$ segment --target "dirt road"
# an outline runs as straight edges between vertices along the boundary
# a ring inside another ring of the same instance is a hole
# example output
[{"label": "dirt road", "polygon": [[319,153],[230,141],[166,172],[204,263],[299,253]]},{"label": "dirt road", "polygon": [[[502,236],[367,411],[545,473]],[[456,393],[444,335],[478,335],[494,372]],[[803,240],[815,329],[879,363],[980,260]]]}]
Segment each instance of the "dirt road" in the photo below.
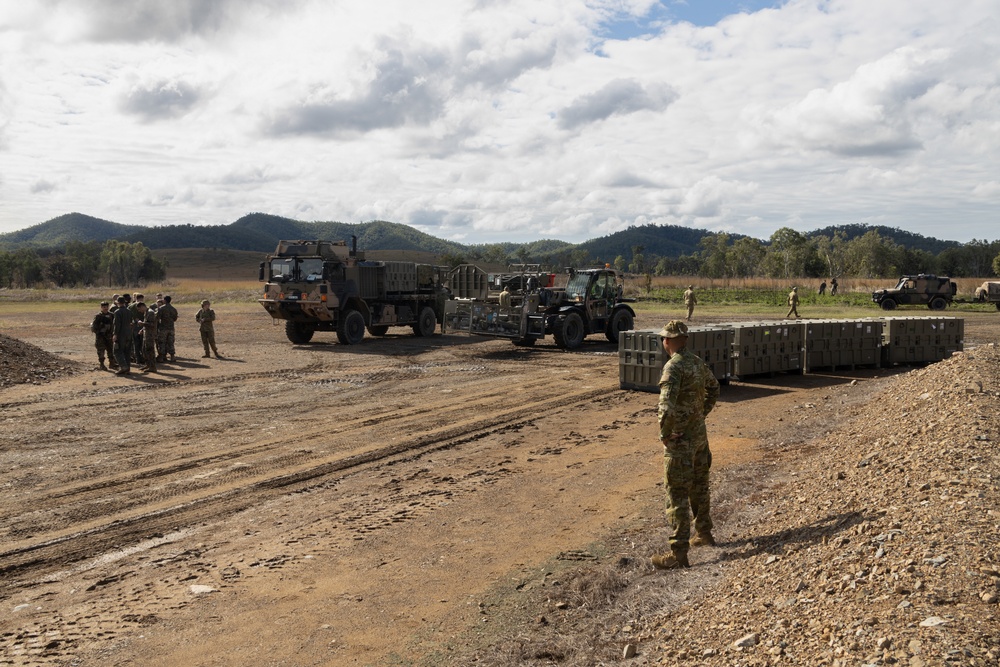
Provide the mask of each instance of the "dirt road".
[{"label": "dirt road", "polygon": [[[482,635],[485,601],[502,585],[534,584],[540,572],[623,548],[605,541],[623,528],[649,524],[659,531],[662,455],[655,443],[655,395],[618,390],[617,349],[596,336],[574,354],[543,344],[525,350],[500,341],[451,336],[420,339],[405,331],[348,348],[317,336],[319,344],[294,347],[256,304],[217,304],[220,359],[202,359],[191,304],[179,304],[178,359],[155,374],[120,377],[97,370],[88,314],[69,307],[48,313],[42,328],[34,311],[4,303],[0,331],[80,364],[80,372],[54,381],[0,388],[0,598],[0,665],[291,665],[448,663],[448,655]],[[763,457],[758,440],[837,419],[831,390],[899,371],[871,370],[850,374],[791,376],[727,386],[709,424],[717,470]],[[968,340],[987,335],[996,314],[967,322]],[[717,506],[720,520],[738,510],[732,499]],[[808,403],[821,409],[796,416],[795,407]],[[663,317],[648,317],[639,328],[660,325]]]}]

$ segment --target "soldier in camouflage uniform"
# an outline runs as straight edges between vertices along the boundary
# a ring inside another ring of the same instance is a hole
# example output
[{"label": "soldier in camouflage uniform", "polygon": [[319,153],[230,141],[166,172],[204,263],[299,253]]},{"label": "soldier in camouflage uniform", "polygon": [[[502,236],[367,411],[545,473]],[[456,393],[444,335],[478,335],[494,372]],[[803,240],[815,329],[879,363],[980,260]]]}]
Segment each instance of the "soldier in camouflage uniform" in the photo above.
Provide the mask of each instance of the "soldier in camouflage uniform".
[{"label": "soldier in camouflage uniform", "polygon": [[797,293],[797,287],[793,287],[788,295],[788,304],[790,307],[788,312],[785,317],[787,319],[794,315],[797,320],[799,316],[797,310],[797,306],[799,302],[799,297]]},{"label": "soldier in camouflage uniform", "polygon": [[216,318],[214,310],[210,308],[210,304],[209,300],[204,300],[201,305],[201,309],[196,313],[196,320],[199,324],[200,331],[204,352],[203,358],[210,358],[210,348],[217,358],[221,358],[216,347],[214,331],[214,322]]},{"label": "soldier in camouflage uniform", "polygon": [[693,314],[695,305],[697,304],[697,299],[694,292],[694,285],[689,285],[683,295],[684,303],[687,309],[687,321],[691,321]]},{"label": "soldier in camouflage uniform", "polygon": [[113,328],[114,324],[114,316],[109,310],[109,302],[101,302],[100,307],[100,312],[96,314],[92,322],[91,329],[95,336],[95,342],[101,370],[109,370],[104,361],[107,356],[111,369],[117,369],[118,365],[114,356]]},{"label": "soldier in camouflage uniform", "polygon": [[172,298],[169,294],[163,297],[163,304],[157,310],[157,353],[156,361],[161,362],[166,362],[166,358],[169,353],[171,362],[175,361],[175,350],[174,346],[175,336],[175,323],[178,318],[178,312],[171,302]]},{"label": "soldier in camouflage uniform", "polygon": [[137,313],[141,318],[141,334],[143,349],[142,356],[146,363],[140,370],[145,373],[157,371],[156,364],[156,355],[155,348],[157,333],[157,323],[156,310],[149,307],[144,302],[139,302],[137,308]]},{"label": "soldier in camouflage uniform", "polygon": [[[720,385],[709,367],[686,347],[688,331],[684,322],[673,320],[660,331],[663,348],[670,357],[664,367],[661,377],[658,410],[660,439],[664,448],[665,466],[666,514],[672,532],[669,539],[671,553],[652,556],[652,564],[659,569],[689,567],[688,552],[690,545],[715,544],[711,531],[713,526],[710,516],[709,472],[712,459],[707,437],[705,418],[715,405],[720,393]],[[697,537],[690,541],[692,513]]]},{"label": "soldier in camouflage uniform", "polygon": [[133,319],[131,311],[127,307],[128,297],[122,296],[117,299],[117,308],[113,316],[113,338],[115,355],[119,368],[116,375],[130,375],[130,363],[133,334]]}]

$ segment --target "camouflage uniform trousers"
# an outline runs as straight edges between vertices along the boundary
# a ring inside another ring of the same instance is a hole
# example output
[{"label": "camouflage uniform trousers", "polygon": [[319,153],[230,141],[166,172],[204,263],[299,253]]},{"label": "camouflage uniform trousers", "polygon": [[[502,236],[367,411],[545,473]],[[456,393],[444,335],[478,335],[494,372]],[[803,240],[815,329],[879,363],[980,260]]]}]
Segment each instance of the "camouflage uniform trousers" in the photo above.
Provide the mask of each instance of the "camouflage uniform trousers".
[{"label": "camouflage uniform trousers", "polygon": [[165,361],[167,355],[175,356],[175,349],[174,345],[175,339],[175,332],[173,328],[167,329],[161,326],[158,330],[156,340],[157,353],[156,357],[158,361]]},{"label": "camouflage uniform trousers", "polygon": [[204,355],[209,357],[209,350],[213,351],[217,357],[218,355],[215,338],[214,330],[207,331],[203,330],[200,333],[202,342],[204,349]]},{"label": "camouflage uniform trousers", "polygon": [[144,367],[154,371],[156,370],[156,361],[155,345],[156,341],[154,337],[144,335],[142,339],[142,356],[145,360]]},{"label": "camouflage uniform trousers", "polygon": [[113,336],[109,333],[107,336],[99,334],[95,336],[95,345],[101,366],[105,366],[105,358],[106,356],[112,368],[116,368],[118,365],[114,353],[114,349]]},{"label": "camouflage uniform trousers", "polygon": [[697,444],[684,440],[673,441],[665,454],[666,519],[672,530],[669,540],[670,549],[675,553],[688,553],[691,532],[692,514],[694,518],[694,526],[697,533],[710,533],[713,527],[710,512],[709,474],[712,458],[707,439]]}]

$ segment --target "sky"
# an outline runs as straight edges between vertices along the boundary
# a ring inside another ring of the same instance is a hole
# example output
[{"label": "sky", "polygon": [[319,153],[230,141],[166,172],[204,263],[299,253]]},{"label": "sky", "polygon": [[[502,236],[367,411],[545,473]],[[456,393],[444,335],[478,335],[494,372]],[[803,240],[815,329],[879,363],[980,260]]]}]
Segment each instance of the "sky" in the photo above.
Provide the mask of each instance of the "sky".
[{"label": "sky", "polygon": [[433,0],[22,0],[0,0],[0,233],[23,229],[72,211],[139,226],[228,224],[249,213],[262,212],[301,220],[392,221],[465,244],[556,239],[576,243],[639,225],[674,225],[767,238],[783,226],[804,232],[840,224],[887,225],[946,240],[1000,239],[1000,0],[966,0],[959,5],[933,0]]}]

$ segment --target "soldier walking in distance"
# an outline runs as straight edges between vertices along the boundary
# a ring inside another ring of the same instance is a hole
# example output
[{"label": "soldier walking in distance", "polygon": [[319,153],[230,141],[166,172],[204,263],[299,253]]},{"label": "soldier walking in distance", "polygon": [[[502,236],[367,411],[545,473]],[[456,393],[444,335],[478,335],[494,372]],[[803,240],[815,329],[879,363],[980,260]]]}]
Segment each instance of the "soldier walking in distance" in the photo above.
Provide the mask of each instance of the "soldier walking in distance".
[{"label": "soldier walking in distance", "polygon": [[799,297],[797,293],[797,287],[792,287],[792,288],[788,295],[788,299],[789,310],[785,317],[786,319],[790,318],[794,314],[795,318],[798,319],[799,315],[797,311],[797,306],[799,301]]},{"label": "soldier walking in distance", "polygon": [[698,302],[694,292],[694,285],[689,285],[683,295],[684,303],[687,309],[687,321],[691,321],[696,303]]},{"label": "soldier walking in distance", "polygon": [[100,309],[92,321],[91,330],[95,335],[95,344],[101,370],[109,370],[105,363],[105,356],[107,356],[111,368],[116,369],[118,365],[114,355],[113,328],[115,316],[109,311],[109,302],[101,302]]},{"label": "soldier walking in distance", "polygon": [[[682,321],[672,320],[660,332],[664,351],[670,356],[661,374],[658,413],[660,441],[664,448],[665,466],[666,516],[672,531],[669,538],[670,553],[654,555],[650,561],[658,569],[690,568],[688,557],[689,547],[703,544],[714,545],[710,512],[709,474],[712,458],[708,442],[705,418],[716,405],[721,386],[709,367],[686,347],[688,336],[687,326]],[[696,536],[690,540],[692,514]]]},{"label": "soldier walking in distance", "polygon": [[175,361],[175,323],[178,318],[178,312],[171,302],[173,297],[166,294],[163,298],[163,305],[157,309],[157,362],[165,362],[169,353],[171,362]]},{"label": "soldier walking in distance", "polygon": [[826,294],[827,285],[826,280],[822,281],[819,287],[818,294],[822,296]]},{"label": "soldier walking in distance", "polygon": [[200,331],[204,352],[203,358],[210,358],[210,348],[217,358],[221,358],[217,350],[214,333],[214,322],[216,318],[214,311],[210,307],[210,300],[204,300],[201,304],[201,308],[196,314],[196,320],[200,325]]},{"label": "soldier walking in distance", "polygon": [[838,282],[835,277],[831,279],[831,289],[830,294],[833,296],[837,295],[838,291]]},{"label": "soldier walking in distance", "polygon": [[130,364],[133,335],[133,314],[126,306],[127,298],[121,295],[117,300],[118,307],[113,316],[113,341],[115,357],[118,363],[119,369],[115,374],[119,375],[129,375],[131,368]]}]

